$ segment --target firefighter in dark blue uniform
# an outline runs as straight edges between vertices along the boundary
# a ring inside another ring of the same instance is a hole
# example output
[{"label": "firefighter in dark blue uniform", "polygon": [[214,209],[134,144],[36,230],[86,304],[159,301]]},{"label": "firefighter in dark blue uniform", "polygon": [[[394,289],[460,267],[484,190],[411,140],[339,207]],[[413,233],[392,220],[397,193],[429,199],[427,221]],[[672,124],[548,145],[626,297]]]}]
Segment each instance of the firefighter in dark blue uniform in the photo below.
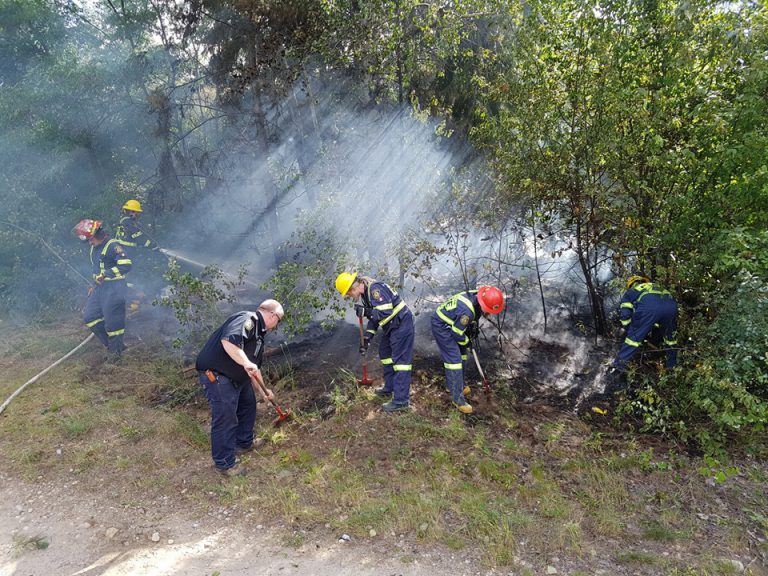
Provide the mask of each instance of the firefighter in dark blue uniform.
[{"label": "firefighter in dark blue uniform", "polygon": [[380,327],[383,333],[379,348],[379,353],[383,369],[384,385],[374,392],[381,397],[388,397],[392,394],[392,399],[381,407],[385,412],[392,412],[410,409],[410,390],[412,370],[414,335],[414,326],[413,315],[396,291],[383,282],[367,277],[360,277],[355,273],[343,272],[336,279],[336,287],[342,296],[354,299],[360,298],[361,303],[356,305],[356,312],[365,316],[368,320],[365,336],[359,352],[365,354],[371,340]]},{"label": "firefighter in dark blue uniform", "polygon": [[259,442],[254,443],[254,428],[256,417],[256,392],[267,402],[275,396],[265,385],[260,369],[264,352],[264,339],[267,332],[276,328],[284,314],[283,308],[277,301],[271,299],[263,301],[255,312],[243,311],[230,316],[210,337],[196,358],[196,365],[211,411],[211,451],[215,469],[224,476],[245,475],[245,469],[238,464],[236,456],[258,447]]},{"label": "firefighter in dark blue uniform", "polygon": [[624,373],[630,360],[647,337],[649,341],[657,345],[662,344],[666,352],[666,368],[673,368],[677,363],[677,344],[676,337],[678,307],[670,292],[653,283],[645,276],[633,275],[628,279],[625,292],[621,300],[619,311],[621,324],[626,330],[626,336],[622,346],[612,365],[615,373]]},{"label": "firefighter in dark blue uniform", "polygon": [[80,240],[87,241],[90,245],[90,258],[95,286],[89,295],[82,318],[86,325],[108,349],[111,361],[119,361],[124,347],[126,286],[126,274],[130,271],[132,264],[122,245],[116,239],[110,239],[108,234],[103,230],[101,220],[83,220],[75,227],[74,232]]},{"label": "firefighter in dark blue uniform", "polygon": [[159,245],[151,238],[144,233],[139,224],[138,219],[143,211],[139,201],[132,199],[125,202],[122,208],[123,215],[120,220],[116,230],[115,239],[119,240],[123,245],[129,247],[129,252],[135,248],[139,247],[151,250],[159,250]]},{"label": "firefighter in dark blue uniform", "polygon": [[481,316],[500,314],[504,307],[504,296],[498,288],[491,286],[482,286],[477,289],[456,294],[439,306],[433,314],[431,320],[432,332],[443,359],[446,378],[446,389],[450,392],[452,401],[459,411],[465,414],[471,414],[473,409],[464,396],[469,393],[469,387],[465,387],[463,373],[468,349],[472,344],[470,336],[476,335],[478,331],[478,323]]}]

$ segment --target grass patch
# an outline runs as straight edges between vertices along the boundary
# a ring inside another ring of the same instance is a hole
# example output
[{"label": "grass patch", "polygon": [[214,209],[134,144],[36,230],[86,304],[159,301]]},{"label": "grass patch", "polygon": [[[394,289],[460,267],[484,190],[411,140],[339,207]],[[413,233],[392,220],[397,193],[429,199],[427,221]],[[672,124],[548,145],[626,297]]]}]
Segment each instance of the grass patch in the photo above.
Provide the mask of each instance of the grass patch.
[{"label": "grass patch", "polygon": [[75,438],[86,435],[93,430],[95,424],[93,414],[87,412],[81,414],[66,416],[61,422],[61,427],[63,431],[68,438]]},{"label": "grass patch", "polygon": [[45,550],[50,546],[45,536],[30,536],[14,535],[12,539],[13,553],[14,557],[19,557],[28,551]]},{"label": "grass patch", "polygon": [[190,415],[183,412],[176,412],[174,415],[177,431],[179,436],[190,445],[196,448],[203,449],[210,449],[210,440],[208,434],[199,423],[199,422]]},{"label": "grass patch", "polygon": [[652,565],[656,563],[656,557],[652,554],[639,551],[626,551],[616,555],[617,562],[624,564],[637,564]]}]

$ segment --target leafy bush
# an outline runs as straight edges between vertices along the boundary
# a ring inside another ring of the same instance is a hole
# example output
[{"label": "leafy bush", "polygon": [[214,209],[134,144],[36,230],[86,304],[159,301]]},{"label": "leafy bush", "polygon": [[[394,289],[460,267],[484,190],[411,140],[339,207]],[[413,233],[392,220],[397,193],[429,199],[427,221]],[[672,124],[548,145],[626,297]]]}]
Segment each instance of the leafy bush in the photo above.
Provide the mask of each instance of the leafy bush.
[{"label": "leafy bush", "polygon": [[155,300],[154,304],[170,307],[181,326],[181,335],[172,342],[175,348],[202,345],[211,333],[223,320],[223,315],[218,306],[223,301],[234,303],[236,290],[243,285],[243,280],[246,274],[245,268],[241,266],[237,278],[224,273],[217,266],[208,266],[203,269],[199,277],[187,272],[182,272],[177,261],[171,257],[164,278],[170,285],[166,294]]}]

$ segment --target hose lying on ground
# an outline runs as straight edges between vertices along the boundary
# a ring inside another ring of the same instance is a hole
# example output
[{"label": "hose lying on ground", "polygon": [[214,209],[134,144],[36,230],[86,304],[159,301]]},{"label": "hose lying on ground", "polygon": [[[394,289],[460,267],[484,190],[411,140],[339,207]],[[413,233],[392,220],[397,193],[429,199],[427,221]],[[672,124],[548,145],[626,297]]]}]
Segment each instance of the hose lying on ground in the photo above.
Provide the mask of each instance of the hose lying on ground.
[{"label": "hose lying on ground", "polygon": [[94,334],[90,334],[87,338],[64,356],[46,368],[20,387],[0,406],[0,415],[14,398],[18,395],[29,385],[33,383],[53,368],[71,356],[75,353],[94,337]]}]

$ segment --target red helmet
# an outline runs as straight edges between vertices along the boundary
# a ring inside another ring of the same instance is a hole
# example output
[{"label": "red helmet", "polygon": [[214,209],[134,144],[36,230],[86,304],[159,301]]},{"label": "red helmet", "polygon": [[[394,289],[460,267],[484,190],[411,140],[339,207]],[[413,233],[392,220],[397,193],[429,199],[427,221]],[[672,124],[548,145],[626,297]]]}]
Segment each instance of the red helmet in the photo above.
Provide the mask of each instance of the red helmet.
[{"label": "red helmet", "polygon": [[102,227],[102,220],[82,219],[73,229],[73,233],[82,241],[86,241],[92,238]]},{"label": "red helmet", "polygon": [[499,314],[504,308],[504,297],[501,291],[497,288],[493,286],[482,286],[478,288],[478,301],[483,312],[492,315]]}]

